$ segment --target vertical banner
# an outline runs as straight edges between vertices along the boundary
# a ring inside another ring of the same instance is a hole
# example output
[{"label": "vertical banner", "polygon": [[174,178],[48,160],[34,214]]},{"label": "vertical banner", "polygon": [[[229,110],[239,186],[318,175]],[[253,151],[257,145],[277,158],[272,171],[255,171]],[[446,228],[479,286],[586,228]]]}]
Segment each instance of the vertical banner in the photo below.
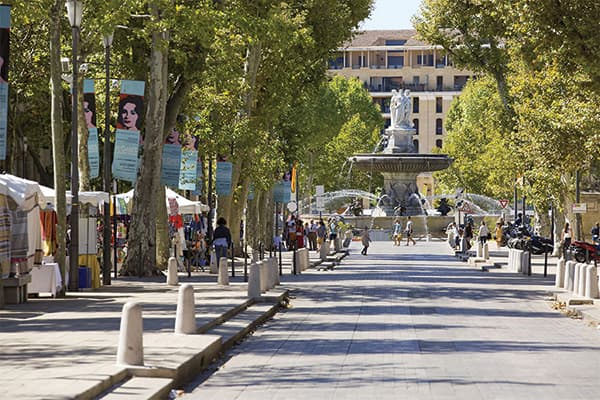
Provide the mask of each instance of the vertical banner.
[{"label": "vertical banner", "polygon": [[181,164],[179,178],[179,189],[186,190],[195,190],[197,181],[197,164],[198,159],[197,140],[196,136],[188,136],[185,141],[185,145],[182,149],[181,160]]},{"label": "vertical banner", "polygon": [[84,79],[83,86],[83,108],[85,117],[86,125],[88,129],[88,158],[90,173],[90,178],[95,178],[99,176],[100,161],[99,156],[98,132],[96,118],[96,108],[95,93],[94,80],[88,79]]},{"label": "vertical banner", "polygon": [[121,91],[119,99],[118,108],[117,128],[115,135],[115,150],[113,158],[112,172],[114,177],[118,179],[126,180],[133,183],[137,180],[138,156],[140,144],[140,132],[143,122],[142,116],[144,107],[144,94],[145,82],[139,81],[123,80],[121,83]]},{"label": "vertical banner", "polygon": [[215,187],[217,195],[227,196],[231,194],[232,174],[232,162],[221,161],[217,162],[216,175],[216,183]]},{"label": "vertical banner", "polygon": [[0,160],[6,160],[7,144],[7,133],[8,111],[8,92],[9,88],[8,81],[9,53],[10,26],[11,22],[10,14],[11,6],[7,5],[0,5]]},{"label": "vertical banner", "polygon": [[171,133],[167,137],[164,144],[162,154],[161,182],[166,186],[173,188],[178,187],[179,181],[179,175],[181,164],[181,145],[179,139],[180,134],[176,129],[172,129]]},{"label": "vertical banner", "polygon": [[197,164],[196,179],[196,183],[195,188],[192,192],[192,195],[198,196],[202,195],[203,190],[203,165],[202,161],[198,158]]},{"label": "vertical banner", "polygon": [[273,194],[273,198],[275,202],[282,203],[286,203],[290,202],[291,198],[291,183],[288,179],[277,183],[274,188]]}]

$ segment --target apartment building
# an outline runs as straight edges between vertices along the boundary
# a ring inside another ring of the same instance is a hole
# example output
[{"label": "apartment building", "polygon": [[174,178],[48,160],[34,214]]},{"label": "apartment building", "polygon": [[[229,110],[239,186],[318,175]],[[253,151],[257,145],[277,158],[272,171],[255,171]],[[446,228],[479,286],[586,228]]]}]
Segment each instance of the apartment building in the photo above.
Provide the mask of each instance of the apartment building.
[{"label": "apartment building", "polygon": [[[434,147],[442,147],[445,136],[444,121],[451,103],[460,93],[472,73],[454,68],[451,58],[445,55],[440,46],[433,46],[416,39],[416,30],[373,30],[359,32],[352,41],[338,51],[329,64],[329,73],[349,77],[355,77],[361,80],[370,93],[375,103],[379,106],[386,123],[386,128],[390,123],[390,113],[389,104],[392,89],[410,89],[413,106],[411,115],[416,132],[414,144],[419,153],[430,153]],[[427,195],[433,190],[433,181],[425,175],[418,182],[421,193]]]}]

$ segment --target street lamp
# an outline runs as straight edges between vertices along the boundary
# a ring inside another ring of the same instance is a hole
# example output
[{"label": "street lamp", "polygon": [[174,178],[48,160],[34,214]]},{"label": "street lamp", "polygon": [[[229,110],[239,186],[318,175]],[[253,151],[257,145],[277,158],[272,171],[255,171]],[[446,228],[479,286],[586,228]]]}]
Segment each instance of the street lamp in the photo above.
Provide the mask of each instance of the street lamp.
[{"label": "street lamp", "polygon": [[[113,32],[103,35],[103,42],[105,50],[105,114],[104,143],[103,152],[104,156],[103,175],[104,191],[110,194],[110,180],[111,176],[110,163],[110,49],[113,39]],[[104,202],[103,231],[103,285],[111,285],[111,279],[110,275],[111,271],[110,256],[110,238],[111,234],[110,221],[110,202]]]},{"label": "street lamp", "polygon": [[67,14],[72,30],[72,119],[71,146],[71,191],[72,197],[70,222],[71,220],[70,250],[69,254],[70,264],[69,272],[70,276],[70,290],[77,290],[79,286],[78,272],[79,240],[79,198],[78,146],[78,73],[79,64],[77,60],[78,52],[77,46],[78,42],[78,36],[82,18],[82,2],[78,0],[67,0],[65,3],[67,10]]}]

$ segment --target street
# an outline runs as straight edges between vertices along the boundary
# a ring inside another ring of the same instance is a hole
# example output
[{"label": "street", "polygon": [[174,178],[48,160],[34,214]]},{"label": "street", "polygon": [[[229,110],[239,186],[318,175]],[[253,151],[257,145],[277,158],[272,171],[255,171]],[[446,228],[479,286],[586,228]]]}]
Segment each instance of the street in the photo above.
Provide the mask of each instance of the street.
[{"label": "street", "polygon": [[353,242],[351,255],[333,271],[308,271],[285,285],[291,289],[292,300],[289,308],[278,314],[230,352],[214,373],[200,376],[186,388],[185,398],[198,399],[501,399],[596,399],[600,390],[600,331],[583,321],[569,318],[552,308],[549,294],[553,289],[553,277],[524,276],[500,270],[485,272],[469,267],[455,258],[445,243],[438,241],[394,248],[390,242],[373,242],[366,257],[360,255],[359,243]]}]

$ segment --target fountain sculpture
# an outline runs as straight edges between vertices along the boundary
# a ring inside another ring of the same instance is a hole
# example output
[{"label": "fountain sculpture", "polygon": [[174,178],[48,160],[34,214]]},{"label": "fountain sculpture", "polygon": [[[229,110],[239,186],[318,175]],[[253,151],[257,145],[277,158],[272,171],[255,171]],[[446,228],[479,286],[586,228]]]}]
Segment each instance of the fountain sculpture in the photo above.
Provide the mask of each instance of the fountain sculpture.
[{"label": "fountain sculpture", "polygon": [[424,213],[416,183],[417,175],[423,172],[430,172],[442,170],[448,168],[453,160],[446,155],[440,154],[418,154],[415,150],[413,143],[413,136],[416,131],[412,125],[410,118],[412,103],[409,90],[397,92],[393,89],[390,103],[391,121],[391,126],[384,131],[388,143],[381,153],[370,153],[356,154],[349,158],[357,169],[382,173],[384,180],[384,192],[385,198],[381,205],[382,212],[387,216],[400,215],[423,215]]}]

